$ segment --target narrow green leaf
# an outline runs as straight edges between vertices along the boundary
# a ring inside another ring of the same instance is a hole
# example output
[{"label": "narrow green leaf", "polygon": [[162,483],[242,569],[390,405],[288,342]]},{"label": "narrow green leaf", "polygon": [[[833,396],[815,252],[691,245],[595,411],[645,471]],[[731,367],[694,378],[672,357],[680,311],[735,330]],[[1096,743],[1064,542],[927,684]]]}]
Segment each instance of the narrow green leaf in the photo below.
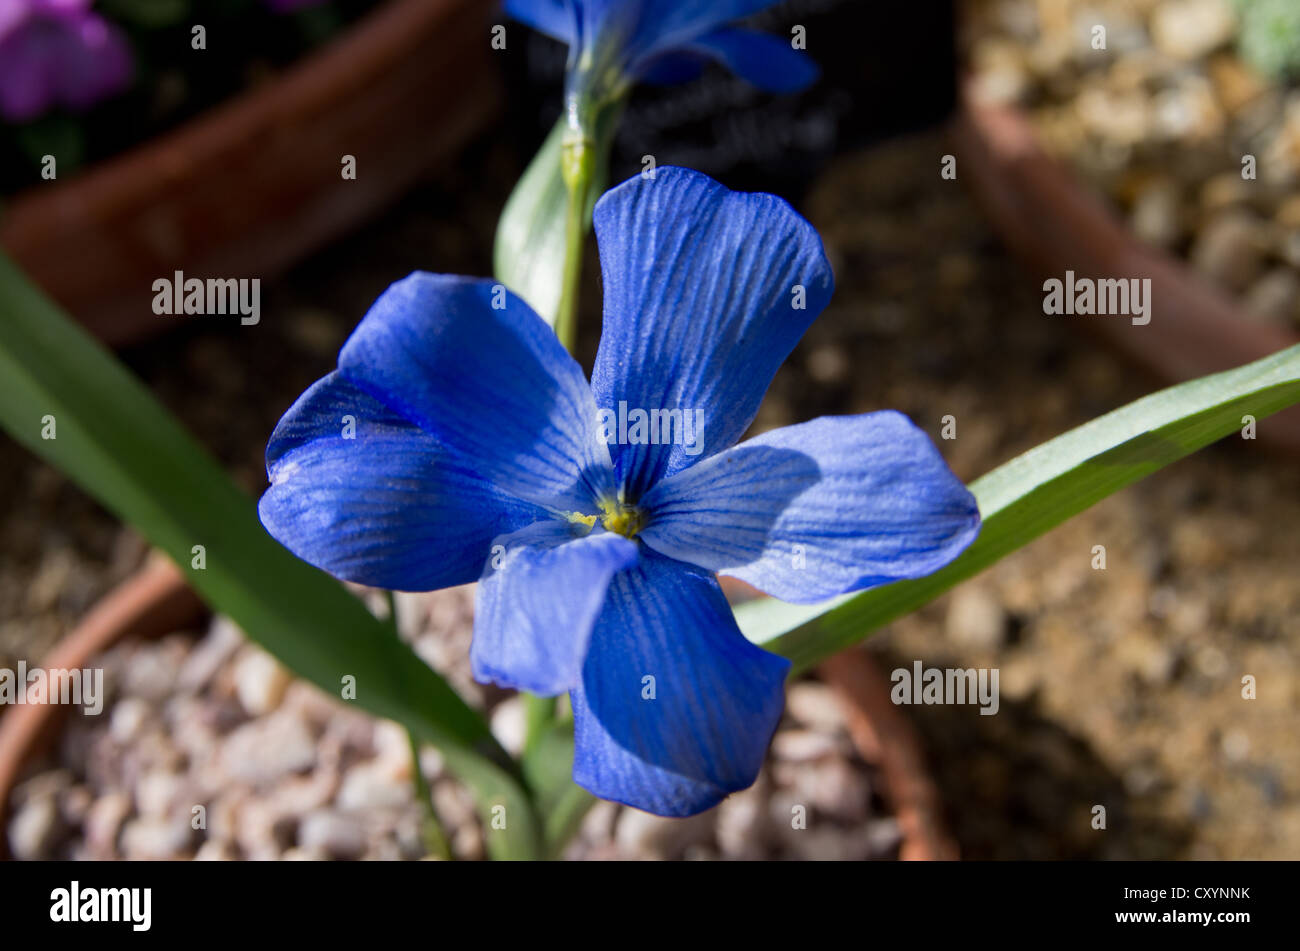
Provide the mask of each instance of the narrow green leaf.
[{"label": "narrow green leaf", "polygon": [[[568,195],[561,171],[561,150],[566,131],[565,118],[561,116],[512,192],[498,224],[494,248],[494,274],[501,283],[524,299],[550,325],[554,326],[562,295],[566,250],[566,222]],[[608,182],[609,155],[621,108],[616,106],[603,110],[597,119],[594,173],[585,214],[586,228],[590,228],[592,208]]]},{"label": "narrow green leaf", "polygon": [[563,789],[558,799],[544,814],[544,825],[547,854],[547,858],[556,859],[562,857],[566,846],[578,831],[586,815],[597,800],[594,796],[585,789],[570,781]]},{"label": "narrow green leaf", "polygon": [[977,542],[946,568],[925,578],[896,583],[815,605],[795,605],[764,599],[737,606],[736,615],[742,630],[750,640],[793,660],[794,674],[861,640],[886,623],[916,609],[1069,518],[1128,485],[1243,427],[1243,415],[1261,419],[1300,401],[1300,349],[1300,344],[1245,366],[1168,388],[1096,419],[1019,456],[971,484],[984,520]]},{"label": "narrow green leaf", "polygon": [[562,118],[554,127],[520,179],[507,202],[496,231],[494,251],[494,274],[499,281],[526,301],[549,324],[554,324],[560,302],[565,251],[565,216],[567,205],[567,191],[561,176],[560,155],[565,126]]},{"label": "narrow green leaf", "polygon": [[[355,678],[356,704],[375,715],[400,722],[421,740],[440,748],[450,768],[474,788],[485,817],[494,805],[506,805],[506,831],[489,831],[489,846],[498,857],[533,857],[542,853],[541,831],[517,769],[493,738],[484,721],[384,623],[375,618],[337,582],[291,555],[263,530],[253,504],[134,377],[32,285],[4,255],[0,253],[0,423],[18,441],[61,470],[180,565],[196,590],[293,671],[337,697],[347,676]],[[203,546],[204,568],[195,568],[195,546]]]},{"label": "narrow green leaf", "polygon": [[574,755],[573,723],[570,717],[554,722],[537,734],[532,745],[525,752],[522,763],[530,788],[534,790],[538,811],[543,818],[543,826],[548,858],[557,858],[579,827],[583,818],[595,801],[592,795],[572,781],[572,766]]}]

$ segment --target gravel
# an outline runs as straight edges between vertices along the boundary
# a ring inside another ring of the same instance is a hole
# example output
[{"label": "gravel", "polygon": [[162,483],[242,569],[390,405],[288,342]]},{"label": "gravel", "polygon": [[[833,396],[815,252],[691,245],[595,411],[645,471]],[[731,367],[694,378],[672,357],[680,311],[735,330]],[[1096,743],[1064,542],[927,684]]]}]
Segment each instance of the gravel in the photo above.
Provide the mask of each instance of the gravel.
[{"label": "gravel", "polygon": [[[1300,90],[1279,85],[1254,70],[1235,50],[1236,24],[1230,0],[1068,0],[1036,5],[1020,0],[970,0],[965,39],[979,95],[990,101],[1016,104],[1024,108],[1047,150],[1070,164],[1127,219],[1137,236],[1183,257],[1210,280],[1242,300],[1244,313],[1282,327],[1300,330],[1300,304],[1294,291],[1300,268]],[[1107,26],[1107,49],[1097,50],[1089,40],[1095,26]]]},{"label": "gravel", "polygon": [[[220,616],[203,635],[120,645],[105,656],[106,681],[119,689],[103,717],[75,717],[64,734],[57,764],[20,786],[8,832],[12,850],[20,858],[233,859],[333,860],[421,858],[424,852],[419,830],[423,814],[413,794],[412,766],[405,732],[395,724],[372,720],[291,677]],[[828,857],[889,858],[898,844],[882,832],[871,838],[843,837],[850,830],[893,821],[874,795],[874,770],[854,757],[835,698],[816,683],[802,683],[756,791],[729,801],[725,813],[716,811],[684,821],[666,820],[620,806],[596,810],[567,852],[572,858],[756,858],[808,856],[822,849]],[[484,832],[466,788],[443,773],[440,756],[431,751],[420,759],[433,802],[457,858],[477,859],[485,856]],[[465,619],[470,588],[407,597],[405,633],[421,654],[437,654],[446,633],[429,619]],[[842,834],[780,838],[766,823],[766,803],[773,794],[801,804],[816,818],[812,826]],[[497,692],[487,711],[494,731],[508,747],[522,745],[523,709],[518,697]],[[159,693],[152,674],[168,665],[205,674],[172,680],[170,692]],[[84,803],[70,815],[58,803],[71,792]],[[467,676],[468,657],[460,656],[452,680]]]}]

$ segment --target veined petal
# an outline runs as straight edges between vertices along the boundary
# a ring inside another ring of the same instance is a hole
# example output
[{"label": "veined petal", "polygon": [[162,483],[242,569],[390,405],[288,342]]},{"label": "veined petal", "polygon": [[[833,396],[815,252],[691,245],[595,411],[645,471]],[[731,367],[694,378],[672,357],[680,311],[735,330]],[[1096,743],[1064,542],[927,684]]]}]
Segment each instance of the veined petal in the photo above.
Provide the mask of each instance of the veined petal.
[{"label": "veined petal", "polygon": [[608,448],[597,432],[595,404],[581,369],[542,320],[519,298],[492,281],[417,272],[392,285],[375,303],[340,352],[339,368],[343,375],[394,408],[474,464],[484,478],[522,498],[555,511],[597,511],[592,500],[611,494],[612,483]]},{"label": "veined petal", "polygon": [[628,412],[700,411],[704,426],[702,441],[691,447],[686,439],[644,445],[632,444],[633,430],[613,450],[616,470],[633,501],[656,481],[732,445],[750,424],[776,371],[832,294],[832,274],[816,231],[784,201],[772,195],[733,192],[704,175],[685,169],[663,166],[652,180],[638,176],[609,191],[596,205],[594,217],[604,279],[604,328],[591,383],[600,407],[619,415],[621,402]]},{"label": "veined petal", "polygon": [[820,75],[820,69],[812,58],[793,48],[789,39],[751,30],[735,28],[724,28],[698,38],[688,45],[688,49],[697,51],[719,61],[741,78],[764,91],[780,94],[798,92],[813,84]]},{"label": "veined petal", "polygon": [[640,502],[649,522],[639,535],[647,545],[668,556],[734,576],[781,600],[806,603],[901,579],[921,577],[941,568],[964,550],[979,533],[980,519],[975,498],[948,468],[931,440],[900,413],[887,411],[855,416],[822,418],[763,434],[659,483]]},{"label": "veined petal", "polygon": [[644,550],[637,566],[614,577],[593,634],[580,686],[571,693],[575,722],[574,781],[596,795],[664,816],[687,816],[704,810],[754,782],[782,711],[784,680],[791,663],[751,644],[741,634],[715,579],[710,574]]},{"label": "veined petal", "polygon": [[396,590],[424,591],[465,583],[477,579],[493,538],[536,520],[544,514],[539,508],[501,492],[430,435],[335,372],[315,383],[294,403],[277,426],[266,449],[270,487],[259,502],[259,515],[268,532],[298,557],[345,580]]},{"label": "veined petal", "polygon": [[638,545],[623,536],[599,530],[586,535],[587,527],[550,518],[495,540],[488,563],[477,590],[471,661],[475,679],[548,696],[559,694],[578,685],[593,627],[613,575],[637,562]]}]

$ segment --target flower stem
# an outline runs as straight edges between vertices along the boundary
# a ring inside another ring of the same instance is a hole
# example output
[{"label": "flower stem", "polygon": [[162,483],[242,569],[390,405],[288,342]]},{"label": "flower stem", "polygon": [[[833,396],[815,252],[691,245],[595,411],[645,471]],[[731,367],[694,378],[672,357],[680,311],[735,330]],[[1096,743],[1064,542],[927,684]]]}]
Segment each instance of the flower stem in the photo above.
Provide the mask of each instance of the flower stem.
[{"label": "flower stem", "polygon": [[[555,333],[566,350],[573,354],[577,341],[577,307],[579,298],[586,232],[586,213],[593,181],[597,151],[594,141],[581,131],[570,129],[561,149],[561,172],[567,193],[565,236],[565,251],[560,299],[555,320]],[[524,692],[526,722],[525,751],[531,750],[541,736],[555,721],[558,698],[538,696]]]},{"label": "flower stem", "polygon": [[[556,335],[566,350],[573,354],[577,341],[577,313],[587,225],[586,214],[594,181],[594,171],[598,152],[595,142],[579,128],[570,126],[561,148],[561,175],[566,187],[567,197],[565,231],[565,251],[560,298],[554,327]],[[540,696],[521,691],[525,709],[525,753],[530,752],[556,720],[557,698]]]},{"label": "flower stem", "polygon": [[[565,140],[561,150],[561,171],[567,193],[565,236],[565,251],[560,298],[555,321],[555,333],[566,350],[573,353],[577,340],[577,307],[579,299],[586,230],[586,208],[592,183],[595,150],[585,136],[577,134]],[[525,750],[530,750],[542,734],[554,721],[556,710],[556,698],[541,697],[524,692],[526,724]]]},{"label": "flower stem", "polygon": [[586,231],[586,212],[590,197],[596,154],[595,144],[587,135],[577,134],[563,142],[561,153],[561,170],[567,193],[567,203],[565,233],[565,253],[561,292],[554,330],[565,348],[573,353],[577,339],[577,308],[580,289]]},{"label": "flower stem", "polygon": [[449,845],[434,808],[430,789],[421,769],[418,742],[413,733],[407,730],[412,759],[412,775],[415,794],[424,814],[421,824],[421,833],[425,848],[428,854],[440,859],[448,860],[452,858]]},{"label": "flower stem", "polygon": [[[441,859],[448,860],[452,858],[450,848],[433,806],[430,789],[421,769],[418,740],[413,732],[408,728],[407,735],[411,753],[412,779],[416,801],[420,803],[424,815],[421,825],[422,838],[427,853]],[[392,590],[384,590],[384,596],[388,611],[387,621],[391,626],[394,633],[398,633],[397,608],[395,594]]]}]

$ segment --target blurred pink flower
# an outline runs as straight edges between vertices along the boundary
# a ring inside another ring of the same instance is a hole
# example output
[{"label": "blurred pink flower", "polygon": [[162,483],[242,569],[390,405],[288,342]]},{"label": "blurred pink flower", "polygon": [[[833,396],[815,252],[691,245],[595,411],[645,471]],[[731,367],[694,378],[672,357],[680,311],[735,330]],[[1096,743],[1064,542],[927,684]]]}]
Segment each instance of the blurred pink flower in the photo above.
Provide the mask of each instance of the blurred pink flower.
[{"label": "blurred pink flower", "polygon": [[0,0],[0,117],[12,121],[28,121],[57,106],[80,111],[127,88],[133,74],[130,50],[122,31],[91,10],[93,0]]}]

